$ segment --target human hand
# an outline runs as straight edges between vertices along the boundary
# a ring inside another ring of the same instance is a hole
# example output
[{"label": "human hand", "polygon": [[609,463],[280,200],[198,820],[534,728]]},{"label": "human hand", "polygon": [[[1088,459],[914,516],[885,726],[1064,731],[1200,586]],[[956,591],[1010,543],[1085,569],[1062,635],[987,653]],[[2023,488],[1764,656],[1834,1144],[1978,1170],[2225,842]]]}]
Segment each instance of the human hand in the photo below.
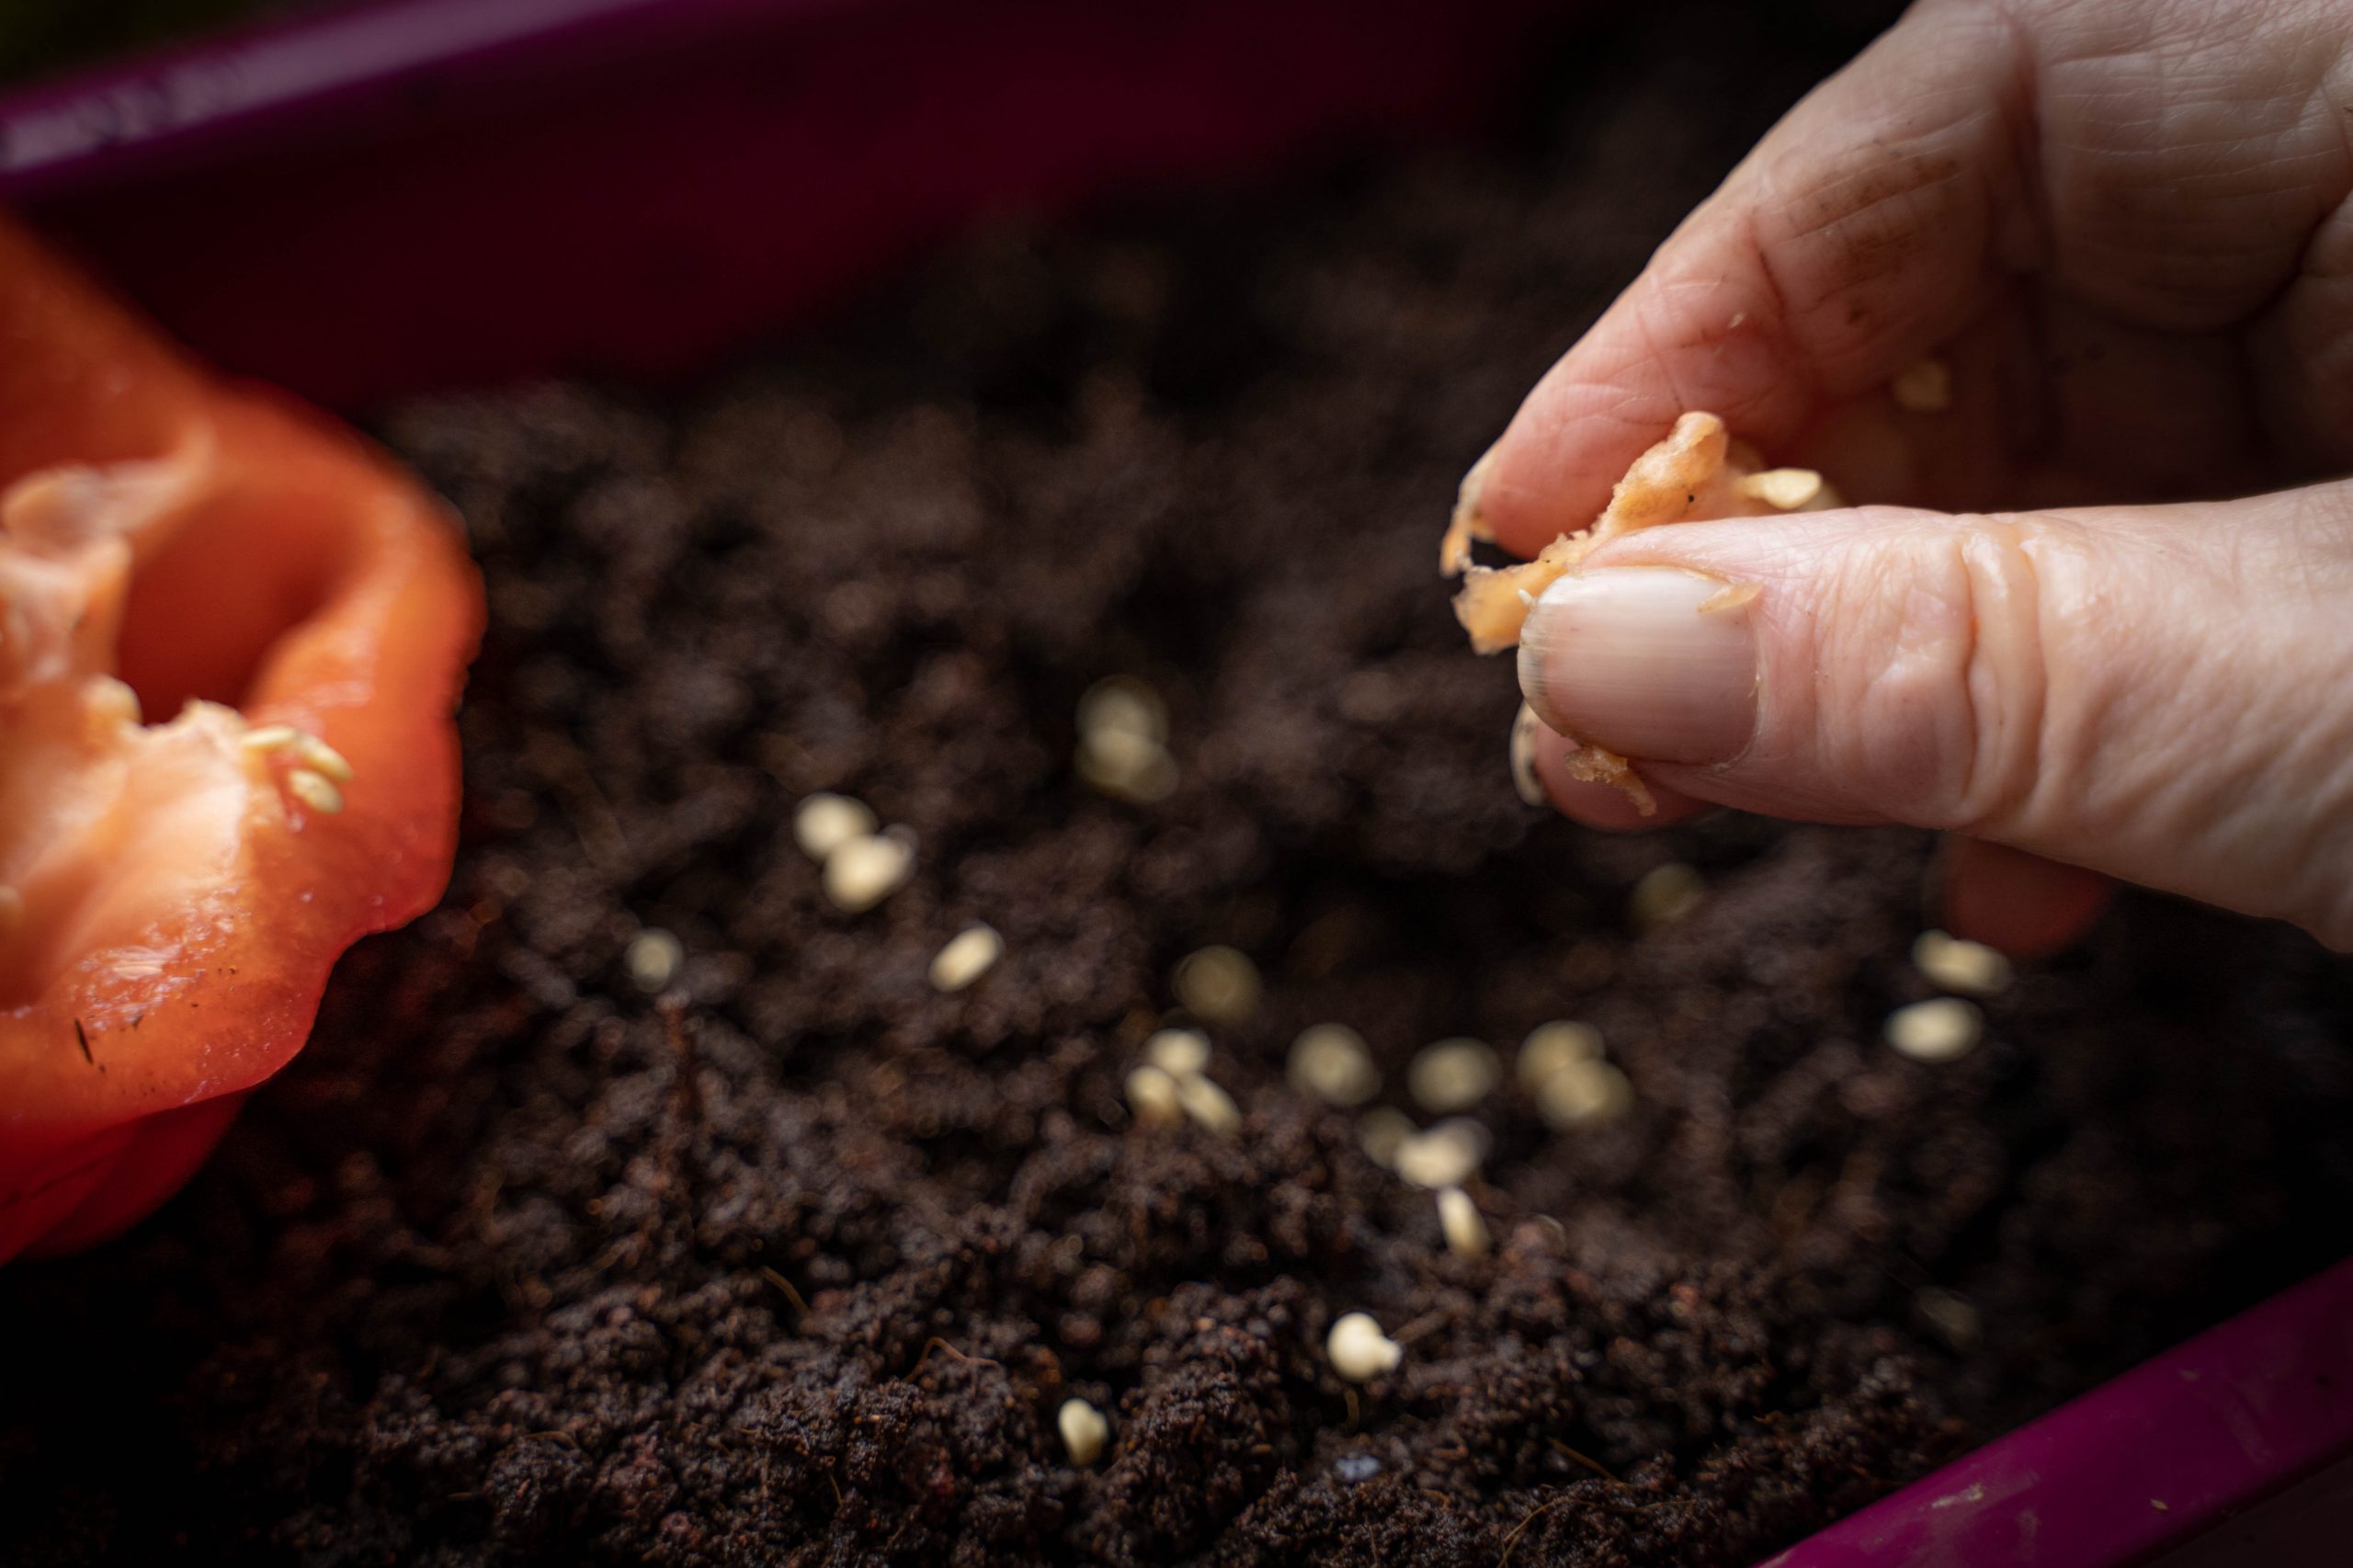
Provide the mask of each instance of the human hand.
[{"label": "human hand", "polygon": [[[1608,542],[1540,599],[1522,634],[1520,680],[1546,725],[1635,758],[1668,822],[1713,803],[1818,821],[1909,823],[1954,832],[1951,923],[2014,951],[2058,946],[2091,918],[2107,874],[2302,925],[2334,947],[2353,949],[2353,483],[2214,500],[2353,466],[2353,7],[2312,0],[2161,6],[2132,0],[1927,0],[1797,107],[1662,247],[1640,278],[1531,393],[1472,482],[1476,508],[1505,547],[1522,555],[1591,520],[1627,466],[1686,409],[1713,410],[1776,461],[1819,467],[1847,492],[1896,504],[1649,529]],[[1569,778],[1559,744],[1539,747],[1539,777],[1562,810],[1597,825],[1634,825],[1620,795]],[[1938,413],[1900,408],[1888,384],[1930,354],[1950,367],[1950,404]],[[1696,613],[1728,581],[1762,589],[1743,610]]]}]

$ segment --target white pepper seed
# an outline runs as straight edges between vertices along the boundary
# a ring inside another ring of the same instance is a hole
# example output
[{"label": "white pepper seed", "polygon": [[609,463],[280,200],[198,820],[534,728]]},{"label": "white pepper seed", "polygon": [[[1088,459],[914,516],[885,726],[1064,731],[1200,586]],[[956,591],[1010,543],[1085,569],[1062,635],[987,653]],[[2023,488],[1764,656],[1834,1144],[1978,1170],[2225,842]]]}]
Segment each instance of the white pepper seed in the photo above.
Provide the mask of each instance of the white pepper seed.
[{"label": "white pepper seed", "polygon": [[1125,1081],[1125,1095],[1139,1124],[1170,1127],[1184,1120],[1186,1114],[1179,1090],[1179,1080],[1158,1067],[1144,1063],[1131,1070]]},{"label": "white pepper seed", "polygon": [[1442,1233],[1449,1249],[1458,1255],[1468,1257],[1483,1256],[1489,1249],[1490,1238],[1488,1228],[1472,1200],[1457,1186],[1438,1189],[1436,1198]]},{"label": "white pepper seed", "polygon": [[1630,914],[1638,931],[1652,932],[1686,916],[1699,903],[1705,893],[1705,882],[1697,869],[1680,862],[1668,862],[1645,874],[1636,884],[1630,898]]},{"label": "white pepper seed", "polygon": [[1940,1064],[1968,1055],[1983,1036],[1983,1015],[1972,1003],[1956,998],[1945,997],[1912,1004],[1895,1010],[1885,1021],[1884,1035],[1888,1044],[1903,1055],[1918,1062]]},{"label": "white pepper seed", "polygon": [[348,782],[354,778],[354,770],[348,761],[335,748],[320,738],[303,732],[299,732],[290,748],[304,766],[335,782]]},{"label": "white pepper seed", "polygon": [[1483,1128],[1463,1118],[1451,1118],[1408,1136],[1395,1152],[1394,1167],[1399,1176],[1415,1186],[1433,1190],[1461,1185],[1475,1174],[1490,1145]]},{"label": "white pepper seed", "polygon": [[1381,1076],[1359,1034],[1343,1024],[1317,1024],[1302,1032],[1293,1042],[1287,1063],[1287,1075],[1295,1088],[1329,1105],[1352,1108],[1371,1099],[1381,1086]]},{"label": "white pepper seed", "polygon": [[1408,1067],[1408,1091],[1423,1108],[1437,1114],[1467,1110],[1487,1096],[1501,1080],[1501,1065],[1495,1051],[1483,1040],[1458,1037],[1439,1041],[1419,1051]]},{"label": "white pepper seed", "polygon": [[1165,1028],[1157,1031],[1146,1040],[1143,1050],[1144,1061],[1180,1079],[1199,1074],[1207,1069],[1212,1047],[1207,1036],[1197,1030],[1183,1028]]},{"label": "white pepper seed", "polygon": [[2013,976],[2011,963],[2001,952],[1981,943],[1955,937],[1941,930],[1923,931],[1911,949],[1914,965],[1923,976],[1944,990],[1973,996],[1990,996],[2008,988]]},{"label": "white pepper seed", "polygon": [[1978,1309],[1962,1296],[1940,1287],[1929,1286],[1915,1291],[1913,1307],[1922,1321],[1952,1350],[1963,1354],[1976,1347],[1982,1336],[1982,1319]]},{"label": "white pepper seed", "polygon": [[859,914],[873,907],[900,889],[911,877],[914,868],[914,850],[904,838],[885,835],[854,836],[836,845],[825,858],[820,881],[827,898],[847,914]]},{"label": "white pepper seed", "polygon": [[845,843],[874,834],[878,824],[874,812],[860,801],[839,794],[820,791],[802,799],[796,811],[793,824],[794,840],[804,854],[822,863]]},{"label": "white pepper seed", "polygon": [[1109,1431],[1108,1420],[1100,1411],[1084,1399],[1071,1398],[1064,1401],[1058,1411],[1057,1426],[1071,1463],[1080,1468],[1090,1468],[1097,1462],[1107,1446]]},{"label": "white pepper seed", "polygon": [[306,767],[296,767],[288,770],[283,782],[287,790],[307,809],[323,815],[335,815],[344,809],[344,797],[337,786],[324,776]]},{"label": "white pepper seed", "polygon": [[1256,1011],[1263,990],[1256,967],[1246,955],[1229,946],[1218,945],[1202,949],[1178,962],[1171,980],[1179,1003],[1198,1017],[1214,1024],[1233,1025],[1246,1021]]},{"label": "white pepper seed", "polygon": [[240,737],[238,744],[244,752],[258,754],[267,753],[292,746],[301,739],[302,733],[292,726],[284,724],[272,724],[252,728]]},{"label": "white pepper seed", "polygon": [[1173,793],[1180,778],[1176,765],[1162,742],[1129,730],[1106,728],[1082,733],[1074,761],[1080,778],[1097,791],[1132,803],[1154,804]]},{"label": "white pepper seed", "polygon": [[1395,1169],[1402,1151],[1406,1143],[1419,1134],[1411,1118],[1395,1108],[1373,1107],[1363,1114],[1358,1123],[1358,1138],[1359,1145],[1369,1158],[1384,1168]]},{"label": "white pepper seed", "polygon": [[1540,1093],[1545,1082],[1574,1062],[1599,1059],[1604,1053],[1604,1042],[1597,1029],[1586,1023],[1556,1019],[1535,1027],[1523,1040],[1517,1061],[1518,1074],[1522,1089],[1532,1096]]},{"label": "white pepper seed", "polygon": [[1077,726],[1083,736],[1107,732],[1121,732],[1149,739],[1155,744],[1165,744],[1168,736],[1166,705],[1157,691],[1146,682],[1130,676],[1114,676],[1097,682],[1081,697],[1076,714]]},{"label": "white pepper seed", "polygon": [[1953,394],[1951,369],[1944,360],[1932,357],[1921,359],[1897,374],[1891,382],[1891,392],[1898,407],[1909,413],[1932,414],[1944,412],[1951,406]]},{"label": "white pepper seed", "polygon": [[949,994],[960,992],[975,983],[995,964],[1003,952],[1003,940],[996,931],[984,924],[975,924],[960,932],[938,950],[928,968],[928,982],[935,990]]},{"label": "white pepper seed", "polygon": [[1178,1102],[1183,1112],[1207,1130],[1221,1136],[1230,1136],[1239,1129],[1242,1116],[1237,1105],[1224,1089],[1208,1077],[1196,1073],[1174,1077]]},{"label": "white pepper seed", "polygon": [[1620,1118],[1631,1108],[1634,1096],[1631,1082],[1620,1070],[1607,1062],[1588,1059],[1567,1063],[1542,1085],[1537,1095],[1539,1115],[1557,1131],[1597,1126]]},{"label": "white pepper seed", "polygon": [[1326,1346],[1327,1358],[1335,1372],[1350,1382],[1365,1383],[1393,1370],[1401,1363],[1404,1348],[1383,1333],[1377,1320],[1368,1313],[1354,1311],[1335,1321],[1328,1334]]},{"label": "white pepper seed", "polygon": [[674,977],[683,959],[683,946],[676,936],[662,928],[647,927],[631,939],[624,954],[624,964],[633,983],[645,994],[657,994],[665,988]]},{"label": "white pepper seed", "polygon": [[1535,748],[1543,728],[1529,705],[1523,701],[1516,713],[1509,734],[1508,759],[1516,791],[1524,803],[1532,807],[1544,805],[1546,798],[1544,788],[1536,769]]}]

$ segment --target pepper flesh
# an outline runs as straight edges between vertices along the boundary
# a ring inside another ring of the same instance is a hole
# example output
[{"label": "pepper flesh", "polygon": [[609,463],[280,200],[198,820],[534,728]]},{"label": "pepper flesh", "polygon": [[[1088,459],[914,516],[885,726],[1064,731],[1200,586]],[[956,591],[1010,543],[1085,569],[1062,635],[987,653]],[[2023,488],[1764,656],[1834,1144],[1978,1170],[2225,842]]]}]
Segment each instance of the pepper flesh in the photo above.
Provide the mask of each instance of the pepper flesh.
[{"label": "pepper flesh", "polygon": [[[458,777],[453,708],[483,619],[480,584],[444,507],[358,437],[291,400],[207,373],[21,231],[0,222],[0,1257],[76,1249],[121,1230],[176,1190],[208,1153],[244,1096],[301,1048],[334,961],[359,937],[405,923],[440,896],[454,848]],[[313,762],[350,775],[324,794],[300,774]],[[329,748],[268,745],[285,726]]]}]

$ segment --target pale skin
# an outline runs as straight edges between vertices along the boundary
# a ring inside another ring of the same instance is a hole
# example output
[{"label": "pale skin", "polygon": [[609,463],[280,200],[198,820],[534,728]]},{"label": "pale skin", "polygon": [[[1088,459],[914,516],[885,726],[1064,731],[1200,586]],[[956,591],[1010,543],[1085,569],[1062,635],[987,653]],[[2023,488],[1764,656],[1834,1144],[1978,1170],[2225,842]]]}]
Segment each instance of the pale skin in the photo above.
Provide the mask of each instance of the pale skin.
[{"label": "pale skin", "polygon": [[[1595,516],[1616,477],[1686,409],[1712,410],[1776,461],[1817,466],[1870,507],[1657,528],[1609,542],[1536,611],[1522,653],[1523,687],[1548,725],[1634,757],[1671,822],[1712,803],[1816,821],[1912,823],[1956,835],[1949,893],[1970,933],[2024,952],[2063,944],[2093,916],[2109,876],[2299,924],[2333,947],[2353,949],[2353,484],[2325,477],[2353,470],[2353,0],[1928,0],[1787,116],[1529,396],[1483,471],[1479,506],[1505,547],[1524,555]],[[1560,745],[1545,745],[1538,771],[1560,809],[1599,826],[1638,826],[1621,795],[1570,778]],[[1933,415],[1899,408],[1888,382],[1928,355],[1951,367],[1951,405]],[[1662,568],[1761,588],[1740,610],[1702,617],[1655,575]]]}]

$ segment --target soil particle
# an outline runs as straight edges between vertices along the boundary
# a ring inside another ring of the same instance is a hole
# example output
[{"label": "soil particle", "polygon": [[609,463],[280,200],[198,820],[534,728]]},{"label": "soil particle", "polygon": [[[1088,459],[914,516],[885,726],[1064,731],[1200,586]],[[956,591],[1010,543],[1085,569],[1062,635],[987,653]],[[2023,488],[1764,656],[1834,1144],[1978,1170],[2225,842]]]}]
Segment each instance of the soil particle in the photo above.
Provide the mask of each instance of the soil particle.
[{"label": "soil particle", "polygon": [[[1510,672],[1465,653],[1428,556],[1455,481],[1540,370],[1773,113],[1831,62],[1723,14],[1648,42],[1648,73],[1574,71],[1548,151],[1438,151],[1276,194],[976,239],[764,368],[672,399],[551,386],[408,409],[385,432],[460,508],[490,583],[494,627],[467,702],[464,851],[443,908],[343,965],[310,1050],[263,1092],[190,1191],[129,1239],[86,1257],[0,1273],[0,1530],[11,1562],[665,1563],[1745,1564],[2353,1246],[2347,975],[2295,935],[2131,899],[2089,947],[1985,998],[1984,1043],[1957,1062],[1906,1062],[1880,1040],[1890,1010],[1933,994],[1908,955],[1927,917],[1924,839],[1718,820],[1638,840],[1587,835],[1521,805],[1506,771]],[[1289,1042],[1320,1022],[1358,1030],[1398,1108],[1415,1051],[1449,1035],[1509,1042],[1558,1017],[1597,1026],[1634,1103],[1608,1125],[1555,1135],[1512,1075],[1478,1108],[1495,1142],[1472,1188],[1493,1248],[1450,1252],[1432,1200],[1360,1153],[1355,1119],[1286,1085]],[[1210,1032],[1239,1132],[1132,1123],[1121,1085],[1174,1010],[1171,965],[1225,942],[1263,976],[1257,1008]],[[1108,676],[1142,677],[1166,703],[1175,790],[1144,804],[1093,790],[1072,772],[1079,698]],[[863,914],[835,908],[792,835],[795,805],[824,790],[857,796],[917,846],[908,884]],[[1333,1319],[1361,1309],[1404,1347],[1394,1373],[1352,1386],[1322,1356]],[[942,942],[978,921],[1003,934],[1003,958],[962,993],[926,982]],[[1668,862],[1693,866],[1706,892],[1678,920],[1635,931],[1631,890]],[[1054,1416],[1074,1396],[1110,1418],[1097,1466],[1069,1465]],[[1928,1290],[1975,1312],[1966,1355],[1915,1307]],[[678,943],[655,995],[630,954],[649,928]]]}]

